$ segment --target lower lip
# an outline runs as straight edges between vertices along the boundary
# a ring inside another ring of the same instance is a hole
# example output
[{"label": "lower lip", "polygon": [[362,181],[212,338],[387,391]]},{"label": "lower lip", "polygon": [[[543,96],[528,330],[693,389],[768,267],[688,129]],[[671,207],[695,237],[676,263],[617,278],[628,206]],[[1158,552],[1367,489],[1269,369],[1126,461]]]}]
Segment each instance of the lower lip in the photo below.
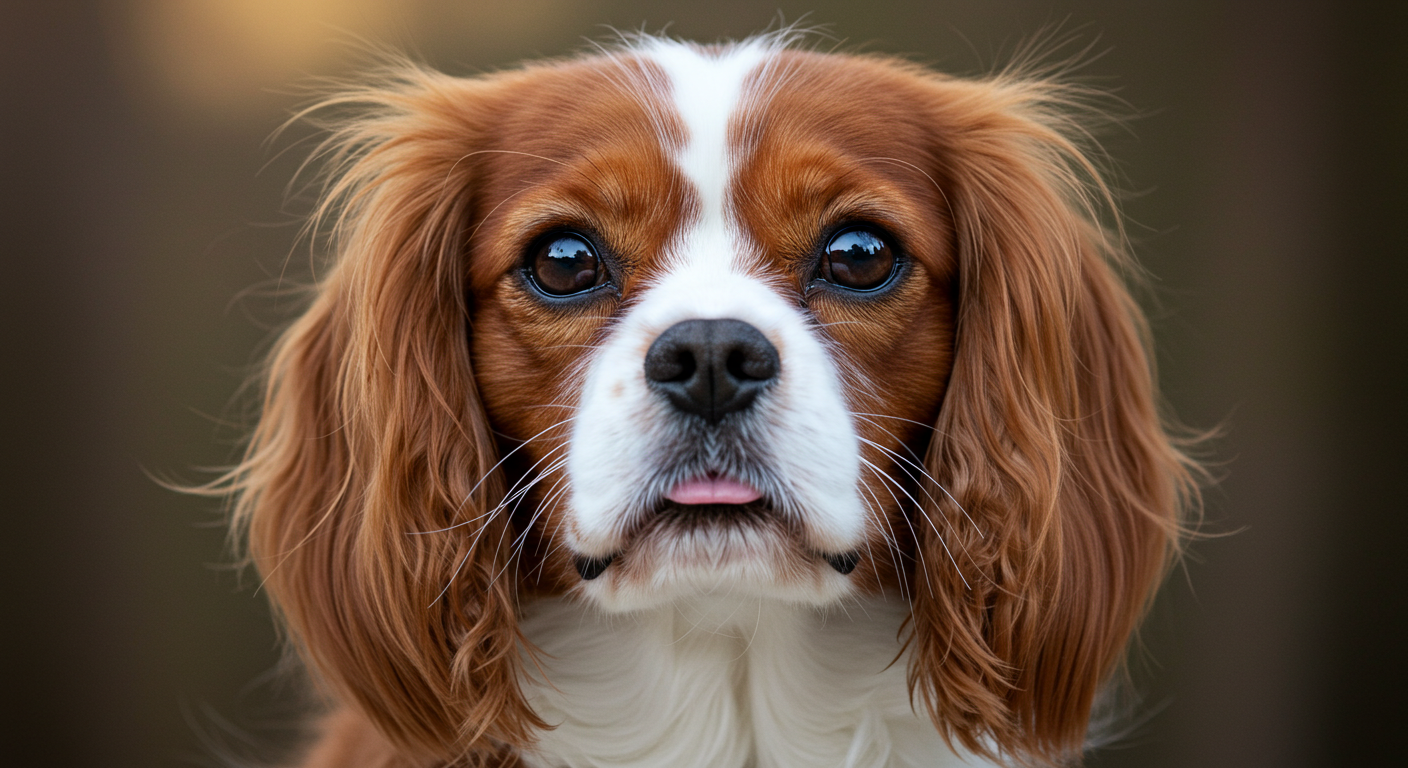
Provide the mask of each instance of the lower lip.
[{"label": "lower lip", "polygon": [[687,480],[678,484],[666,494],[666,498],[679,505],[731,504],[747,504],[761,499],[761,493],[749,485],[737,481],[719,477],[704,477]]}]

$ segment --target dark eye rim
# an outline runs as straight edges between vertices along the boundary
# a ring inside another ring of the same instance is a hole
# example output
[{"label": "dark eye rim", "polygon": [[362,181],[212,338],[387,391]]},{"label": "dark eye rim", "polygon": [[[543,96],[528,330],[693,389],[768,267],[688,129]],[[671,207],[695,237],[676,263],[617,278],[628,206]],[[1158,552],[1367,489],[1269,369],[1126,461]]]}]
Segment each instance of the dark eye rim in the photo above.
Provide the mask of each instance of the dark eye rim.
[{"label": "dark eye rim", "polygon": [[[807,294],[817,290],[833,291],[857,300],[878,299],[892,289],[909,270],[909,260],[901,243],[887,227],[868,221],[849,221],[827,229],[819,240],[813,260],[812,277],[807,288]],[[876,286],[869,288],[855,288],[839,284],[825,278],[822,269],[828,246],[839,236],[855,230],[869,230],[888,245],[894,258],[894,262],[888,275]]]},{"label": "dark eye rim", "polygon": [[[604,292],[615,292],[615,282],[608,250],[603,247],[599,238],[583,228],[575,227],[553,227],[533,238],[524,249],[519,271],[524,282],[535,296],[546,303],[563,305],[580,303],[599,296]],[[554,241],[565,237],[575,237],[581,239],[590,247],[597,259],[601,274],[596,284],[581,291],[565,294],[552,293],[540,284],[533,273],[534,260],[539,250]]]}]

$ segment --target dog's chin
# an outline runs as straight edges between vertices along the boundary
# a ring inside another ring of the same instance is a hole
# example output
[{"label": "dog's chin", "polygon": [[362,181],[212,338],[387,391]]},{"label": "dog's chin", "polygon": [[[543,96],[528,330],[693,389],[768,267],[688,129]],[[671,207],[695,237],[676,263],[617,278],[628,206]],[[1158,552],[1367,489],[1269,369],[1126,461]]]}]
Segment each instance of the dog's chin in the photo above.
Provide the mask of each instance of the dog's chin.
[{"label": "dog's chin", "polygon": [[807,546],[806,532],[766,503],[680,505],[666,501],[631,531],[620,550],[608,558],[579,559],[578,569],[583,578],[582,593],[603,608],[615,611],[646,609],[702,596],[734,596],[742,598],[765,598],[812,605],[828,605],[848,595],[852,588],[835,561]]}]

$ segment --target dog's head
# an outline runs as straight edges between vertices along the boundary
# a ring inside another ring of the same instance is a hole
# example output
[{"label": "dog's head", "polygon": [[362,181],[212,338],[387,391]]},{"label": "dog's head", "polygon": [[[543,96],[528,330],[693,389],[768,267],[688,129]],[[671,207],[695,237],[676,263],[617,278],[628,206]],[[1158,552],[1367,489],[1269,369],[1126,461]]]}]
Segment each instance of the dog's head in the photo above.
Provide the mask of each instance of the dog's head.
[{"label": "dog's head", "polygon": [[633,610],[712,590],[825,606],[861,594],[900,594],[913,606],[906,633],[911,691],[943,732],[971,750],[1051,760],[1080,748],[1095,691],[1110,677],[1174,545],[1187,465],[1159,423],[1141,317],[1116,272],[1122,252],[1096,219],[1104,188],[1076,141],[1072,91],[1056,83],[1018,78],[954,79],[894,60],[784,50],[764,40],[711,49],[649,39],[619,52],[461,80],[408,67],[391,80],[335,101],[360,108],[334,131],[331,185],[321,213],[331,218],[335,256],[307,312],[284,334],[271,358],[263,416],[237,480],[251,554],[294,640],[321,679],[409,752],[451,756],[480,743],[527,745],[541,724],[520,690],[526,654],[516,621],[521,600],[569,593],[608,610]]}]

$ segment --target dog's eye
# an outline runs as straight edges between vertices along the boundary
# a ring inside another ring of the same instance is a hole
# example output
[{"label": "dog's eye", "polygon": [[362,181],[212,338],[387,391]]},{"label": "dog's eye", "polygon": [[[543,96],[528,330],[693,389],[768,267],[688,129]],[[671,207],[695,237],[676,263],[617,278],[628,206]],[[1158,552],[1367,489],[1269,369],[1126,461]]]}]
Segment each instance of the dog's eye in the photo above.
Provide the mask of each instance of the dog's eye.
[{"label": "dog's eye", "polygon": [[530,269],[533,281],[545,293],[557,296],[564,296],[582,292],[599,284],[604,273],[597,255],[591,244],[584,238],[575,234],[566,233],[545,240],[532,255]]},{"label": "dog's eye", "polygon": [[820,265],[822,279],[837,285],[857,291],[867,291],[877,289],[886,283],[895,270],[896,258],[890,245],[876,230],[859,227],[844,230],[833,236],[825,248]]}]

